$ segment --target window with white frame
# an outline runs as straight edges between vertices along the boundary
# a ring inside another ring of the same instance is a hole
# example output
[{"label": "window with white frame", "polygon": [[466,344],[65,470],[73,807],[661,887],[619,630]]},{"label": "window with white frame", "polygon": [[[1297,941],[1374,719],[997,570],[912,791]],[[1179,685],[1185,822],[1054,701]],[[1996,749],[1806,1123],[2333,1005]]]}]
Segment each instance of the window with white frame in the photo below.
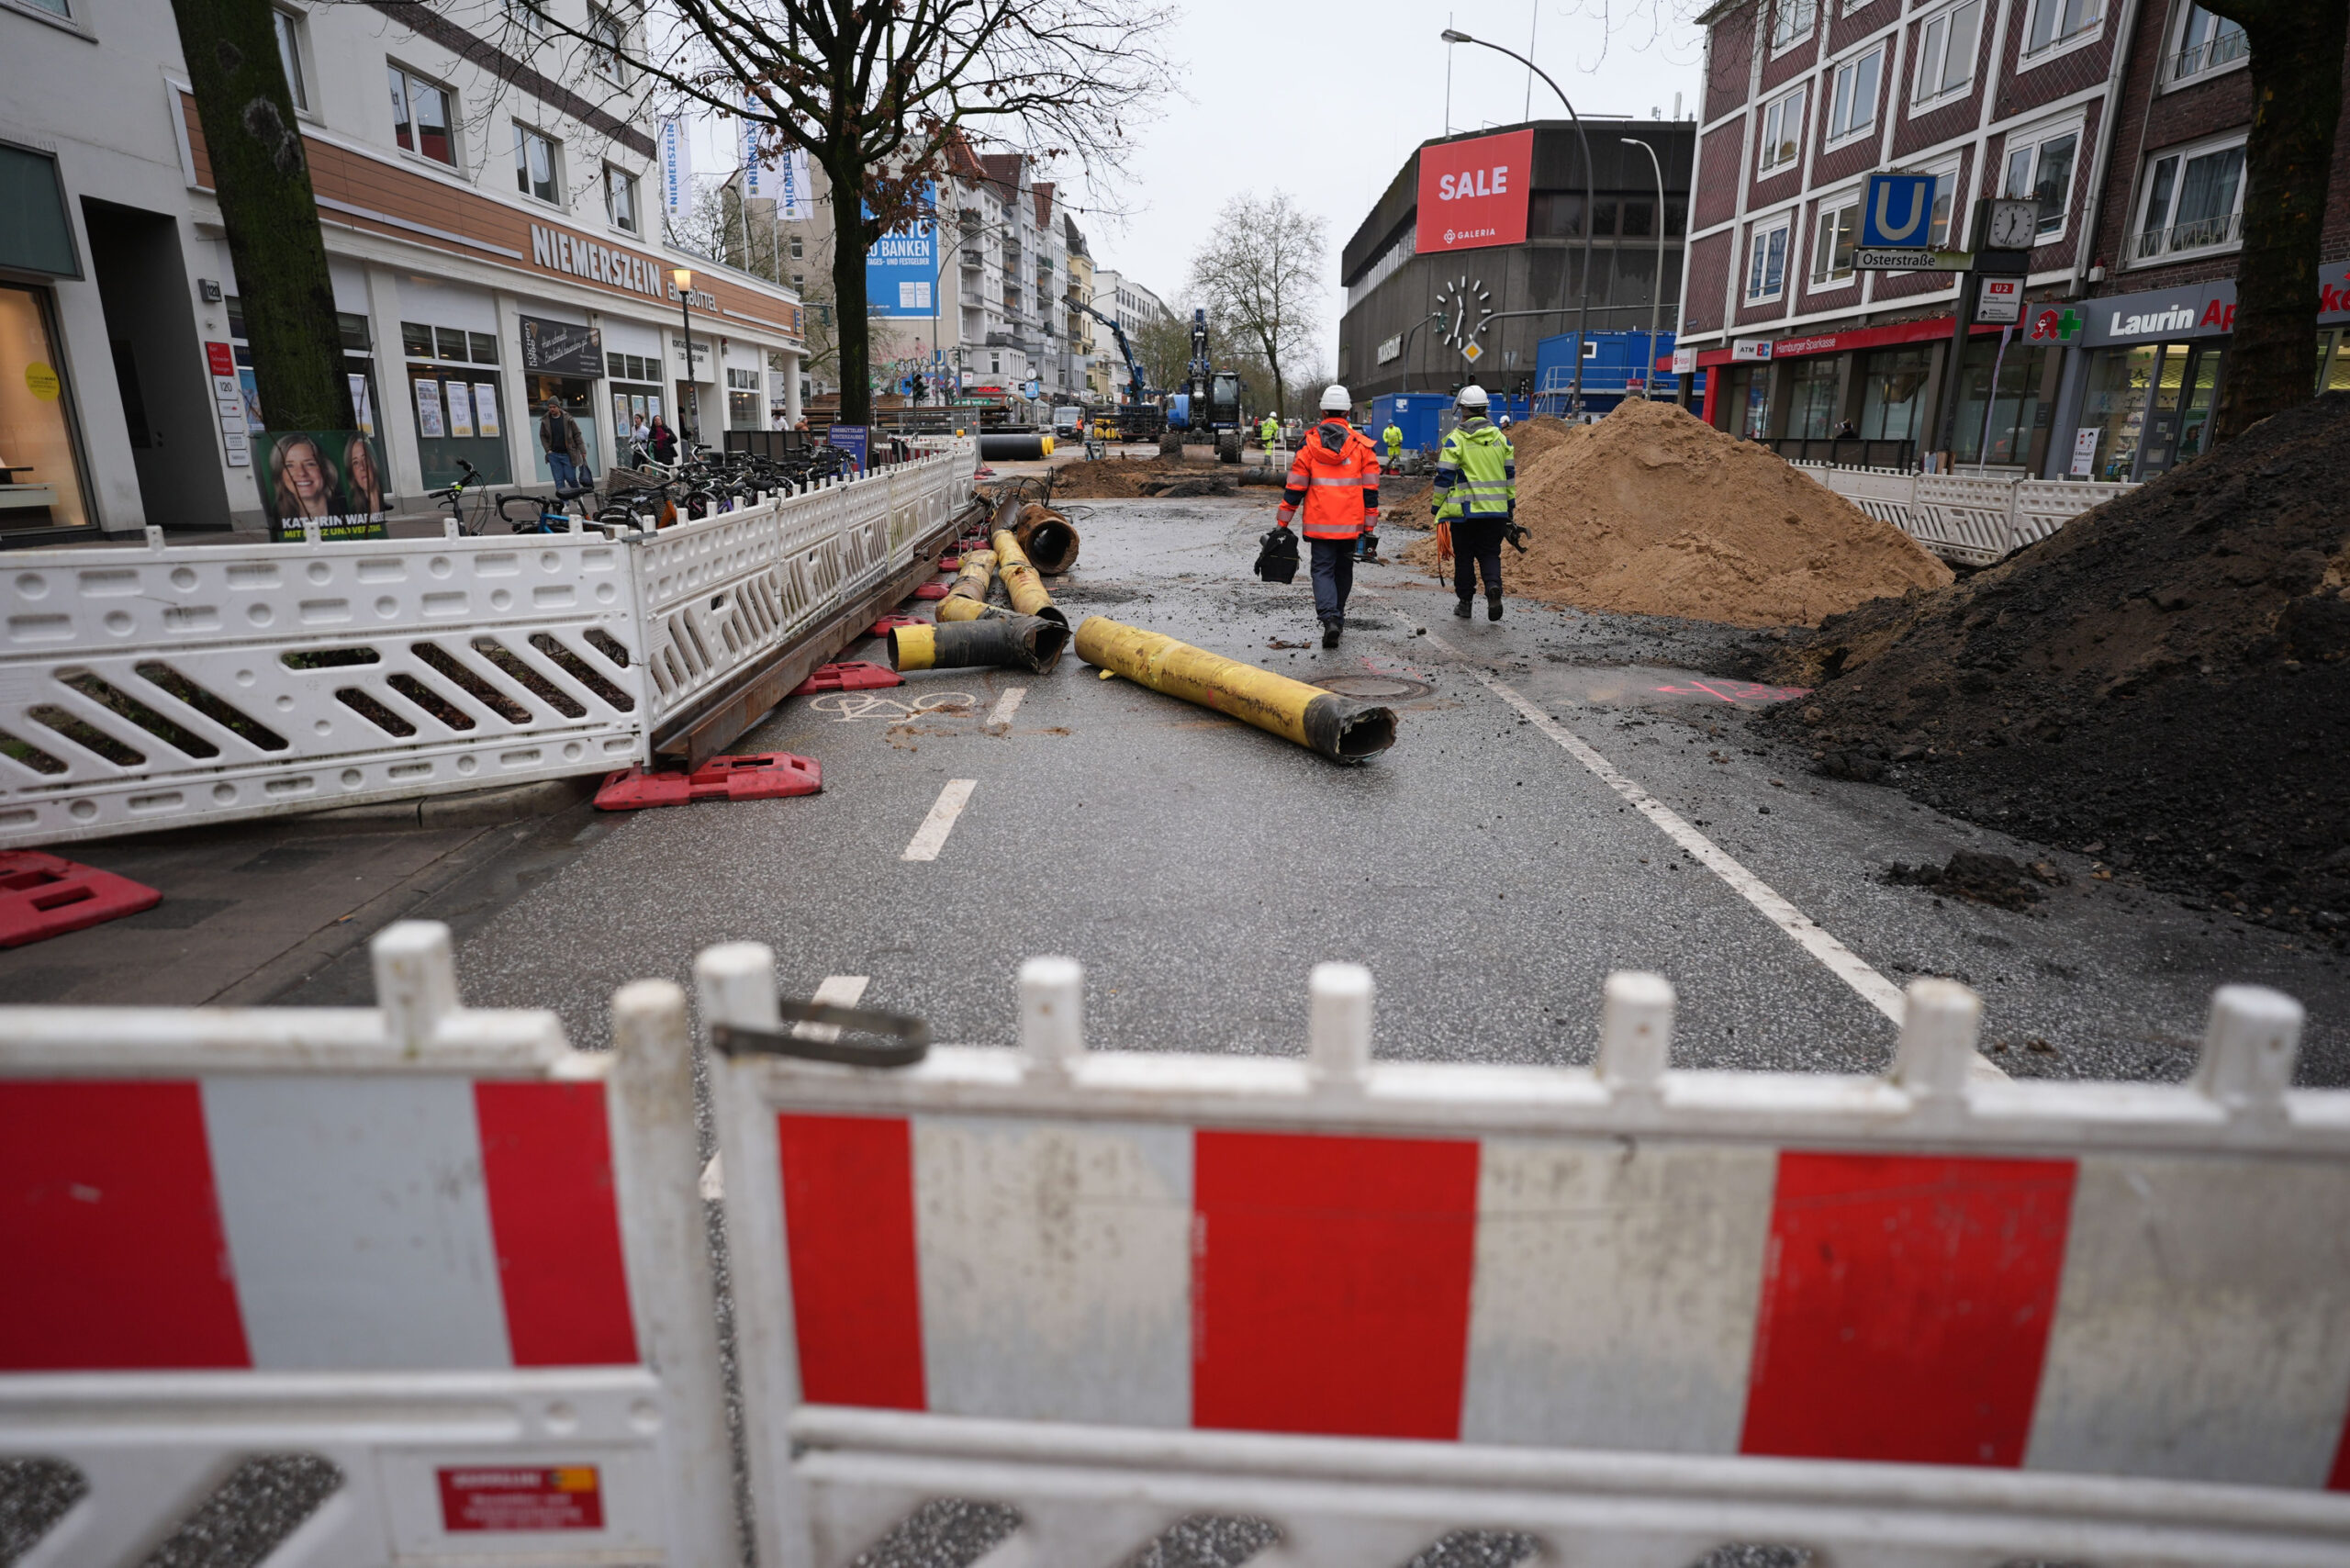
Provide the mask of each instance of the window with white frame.
[{"label": "window with white frame", "polygon": [[285,11],[276,9],[273,15],[277,45],[294,107],[299,111],[309,108],[306,91],[298,18]]},{"label": "window with white frame", "polygon": [[1794,166],[1800,153],[1806,90],[1799,87],[1768,104],[1763,107],[1759,167],[1762,173]]},{"label": "window with white frame", "polygon": [[1964,0],[1928,18],[1919,28],[1916,75],[1912,94],[1912,106],[1923,106],[1964,92],[1974,80],[1983,17],[1983,0]]},{"label": "window with white frame", "polygon": [[505,0],[504,14],[511,28],[527,41],[543,38],[548,30],[548,20],[538,0]]},{"label": "window with white frame", "polygon": [[2001,193],[2005,197],[2034,199],[2038,208],[2036,243],[2048,243],[2063,232],[2065,226],[2079,142],[2079,128],[2068,127],[2009,139]]},{"label": "window with white frame", "polygon": [[1876,119],[1880,81],[1886,54],[1881,47],[1837,66],[1833,74],[1826,140],[1831,144],[1873,128]]},{"label": "window with white frame", "polygon": [[1853,277],[1861,213],[1857,196],[1847,196],[1824,202],[1818,215],[1809,278],[1815,286],[1841,284]]},{"label": "window with white frame", "polygon": [[2033,0],[2022,43],[2022,54],[2027,59],[2040,52],[2087,38],[2100,27],[2104,14],[2104,0]]},{"label": "window with white frame", "polygon": [[591,6],[588,12],[588,32],[592,62],[597,73],[616,85],[624,85],[629,81],[625,50],[627,36],[625,25],[618,17]]},{"label": "window with white frame", "polygon": [[1957,173],[1954,168],[1936,174],[1930,221],[1929,248],[1949,249],[1952,240],[1952,230],[1956,205],[1956,189]]},{"label": "window with white frame", "polygon": [[609,219],[615,228],[632,233],[640,232],[638,182],[635,175],[608,164],[604,170],[604,192]]},{"label": "window with white frame", "polygon": [[2186,6],[2165,75],[2166,81],[2180,82],[2248,59],[2248,44],[2241,24],[2216,15],[2198,4]]},{"label": "window with white frame", "polygon": [[2241,241],[2244,150],[2242,132],[2228,140],[2155,154],[2149,158],[2141,182],[2140,207],[2132,257],[2140,263],[2233,244]]},{"label": "window with white frame", "polygon": [[519,192],[552,204],[561,205],[562,188],[559,164],[560,143],[518,122],[513,127],[515,174]]},{"label": "window with white frame", "polygon": [[388,71],[396,144],[404,150],[446,164],[455,165],[453,96],[449,90],[394,65]]},{"label": "window with white frame", "polygon": [[1774,10],[1770,46],[1775,51],[1808,38],[1814,30],[1817,22],[1818,0],[1776,0]]},{"label": "window with white frame", "polygon": [[1750,304],[1779,299],[1784,294],[1788,245],[1792,225],[1784,216],[1768,226],[1758,225],[1751,232],[1749,272],[1744,297]]}]

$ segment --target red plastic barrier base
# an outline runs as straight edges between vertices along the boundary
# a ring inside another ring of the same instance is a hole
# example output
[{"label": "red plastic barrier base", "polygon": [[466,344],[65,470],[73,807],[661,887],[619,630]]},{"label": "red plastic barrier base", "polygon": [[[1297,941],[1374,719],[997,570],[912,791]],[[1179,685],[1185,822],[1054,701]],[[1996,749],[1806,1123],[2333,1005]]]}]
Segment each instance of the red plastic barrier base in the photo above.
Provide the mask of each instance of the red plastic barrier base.
[{"label": "red plastic barrier base", "polygon": [[891,614],[881,618],[869,628],[869,633],[876,637],[884,637],[894,629],[904,626],[925,624],[919,617]]},{"label": "red plastic barrier base", "polygon": [[940,557],[936,565],[940,571],[951,573],[959,571],[961,565],[960,555],[947,554]]},{"label": "red plastic barrier base", "polygon": [[633,768],[610,775],[597,793],[594,804],[602,811],[621,811],[713,801],[739,801],[803,796],[821,790],[821,767],[815,760],[787,753],[714,756],[703,767],[689,774],[677,770],[654,771]]},{"label": "red plastic barrier base", "polygon": [[95,925],[153,907],[163,897],[159,890],[120,876],[39,851],[0,851],[0,947],[19,946]]},{"label": "red plastic barrier base", "polygon": [[934,581],[920,585],[913,591],[912,597],[919,599],[931,600],[942,599],[947,596],[951,585],[945,582]]},{"label": "red plastic barrier base", "polygon": [[806,696],[829,692],[886,689],[902,685],[902,678],[893,671],[870,662],[852,661],[821,666],[790,695]]}]

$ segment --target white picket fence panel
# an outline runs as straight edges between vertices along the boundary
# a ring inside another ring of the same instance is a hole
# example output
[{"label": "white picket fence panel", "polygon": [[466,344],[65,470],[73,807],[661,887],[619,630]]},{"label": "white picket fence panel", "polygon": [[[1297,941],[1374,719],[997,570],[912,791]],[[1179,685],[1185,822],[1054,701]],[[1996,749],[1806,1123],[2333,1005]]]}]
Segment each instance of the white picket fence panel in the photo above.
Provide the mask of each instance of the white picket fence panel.
[{"label": "white picket fence panel", "polygon": [[[463,1008],[445,926],[412,922],[375,938],[376,1007],[324,1009],[0,1008],[0,1230],[11,1283],[0,1295],[0,1459],[22,1568],[140,1562],[185,1529],[199,1542],[268,1525],[289,1530],[264,1560],[273,1568],[390,1568],[394,1563],[711,1565],[738,1560],[710,1261],[695,1177],[694,1100],[680,988],[646,981],[615,996],[615,1052],[573,1052],[553,1012]],[[73,1504],[26,1542],[35,1470]]]},{"label": "white picket fence panel", "polygon": [[0,847],[52,844],[203,821],[247,818],[564,777],[648,761],[655,734],[882,583],[972,495],[977,443],[966,438],[875,475],[652,532],[221,545],[164,545],[154,530],[146,547],[0,552]]},{"label": "white picket fence panel", "polygon": [[[1532,1561],[1682,1568],[1725,1543],[1783,1543],[1836,1565],[2340,1563],[2350,1545],[2341,1451],[2350,1396],[2350,1093],[2289,1089],[2301,1010],[2277,992],[2230,987],[2216,999],[2201,1072],[2188,1087],[1975,1079],[1976,998],[1951,981],[1915,983],[1896,1060],[1885,1077],[1668,1071],[1673,992],[1657,976],[1611,978],[1595,1070],[1371,1061],[1371,978],[1350,965],[1317,969],[1303,1058],[1087,1051],[1077,964],[1039,958],[1022,970],[1020,1049],[941,1048],[901,1072],[711,1051],[761,1568],[844,1568],[946,1497],[990,1505],[1016,1523],[987,1565],[1126,1562],[1197,1516],[1262,1521],[1268,1568],[1398,1568],[1455,1531],[1522,1536]],[[772,955],[748,943],[705,952],[696,969],[705,1024],[777,1029]]]},{"label": "white picket fence panel", "polygon": [[1993,476],[1899,474],[1801,462],[1793,465],[1878,520],[1901,528],[1940,556],[1970,565],[1989,565],[2054,532],[2073,518],[2138,487],[2131,483],[2032,480]]}]

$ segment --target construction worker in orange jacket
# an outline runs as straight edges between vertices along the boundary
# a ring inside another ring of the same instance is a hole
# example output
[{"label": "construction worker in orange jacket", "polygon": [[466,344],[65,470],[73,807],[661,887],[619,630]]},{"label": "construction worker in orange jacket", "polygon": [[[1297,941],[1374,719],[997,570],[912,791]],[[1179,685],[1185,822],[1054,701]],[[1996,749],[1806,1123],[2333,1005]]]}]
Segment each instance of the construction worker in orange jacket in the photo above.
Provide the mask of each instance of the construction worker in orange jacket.
[{"label": "construction worker in orange jacket", "polygon": [[1306,433],[1290,469],[1278,518],[1283,529],[1303,510],[1303,532],[1311,549],[1311,576],[1325,648],[1337,645],[1342,633],[1358,539],[1374,532],[1378,519],[1379,466],[1372,444],[1345,418],[1352,404],[1347,387],[1334,384],[1321,396],[1322,421]]}]

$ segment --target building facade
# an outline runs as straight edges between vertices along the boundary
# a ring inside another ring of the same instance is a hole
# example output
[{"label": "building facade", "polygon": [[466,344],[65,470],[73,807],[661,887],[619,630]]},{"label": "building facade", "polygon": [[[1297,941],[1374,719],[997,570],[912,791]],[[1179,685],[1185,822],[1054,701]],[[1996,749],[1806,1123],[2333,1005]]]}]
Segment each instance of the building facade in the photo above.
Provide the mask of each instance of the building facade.
[{"label": "building facade", "polygon": [[[576,420],[599,470],[635,415],[656,412],[715,444],[725,428],[767,424],[767,372],[801,352],[800,306],[789,291],[665,247],[656,204],[655,142],[639,84],[616,55],[546,36],[526,6],[450,13],[401,0],[326,6],[287,2],[277,9],[279,39],[318,202],[358,419],[383,443],[395,513],[431,510],[423,493],[457,477],[462,458],[497,485],[545,481],[534,415],[552,398]],[[255,471],[269,450],[243,340],[244,313],[169,5],[147,0],[103,9],[89,0],[6,0],[0,10],[8,92],[0,104],[0,179],[27,219],[0,229],[0,539],[134,532],[142,525],[218,527],[259,519]],[[628,39],[629,22],[576,0],[546,1],[582,8],[573,23]],[[680,265],[694,273],[684,299],[671,277]]]},{"label": "building facade", "polygon": [[[1907,442],[1920,465],[1948,430],[1947,460],[2054,476],[2142,479],[2202,450],[2225,363],[2244,200],[2244,144],[2253,114],[2243,32],[2189,0],[1729,0],[1705,15],[1708,47],[1682,339],[1684,354],[1712,370],[1707,416],[1722,429],[1765,441],[1826,437],[1847,428],[1869,440]],[[1978,199],[2031,200],[2038,212],[2018,321],[1977,324],[1951,375],[1960,274],[1856,268],[1862,181],[1876,170],[1933,174],[1932,243],[1963,250]],[[2320,385],[2350,385],[2339,342],[2350,314],[2350,193],[2337,177],[2326,218]],[[2350,121],[2334,167],[2350,167]]]},{"label": "building facade", "polygon": [[[1099,269],[1094,273],[1093,306],[1116,322],[1132,342],[1141,329],[1169,320],[1173,314],[1159,297],[1125,273]],[[1104,398],[1111,402],[1129,401],[1130,371],[1113,337],[1104,330],[1097,341]]]},{"label": "building facade", "polygon": [[[1431,140],[1416,150],[1341,252],[1341,283],[1348,291],[1339,340],[1337,375],[1359,399],[1409,391],[1449,391],[1472,378],[1498,392],[1535,394],[1538,341],[1574,328],[1584,294],[1585,238],[1591,254],[1586,327],[1590,332],[1675,329],[1695,129],[1689,121],[1585,118],[1591,158],[1588,181],[1577,130],[1571,121],[1535,121]],[[1446,216],[1455,188],[1480,210],[1473,225]]]}]

